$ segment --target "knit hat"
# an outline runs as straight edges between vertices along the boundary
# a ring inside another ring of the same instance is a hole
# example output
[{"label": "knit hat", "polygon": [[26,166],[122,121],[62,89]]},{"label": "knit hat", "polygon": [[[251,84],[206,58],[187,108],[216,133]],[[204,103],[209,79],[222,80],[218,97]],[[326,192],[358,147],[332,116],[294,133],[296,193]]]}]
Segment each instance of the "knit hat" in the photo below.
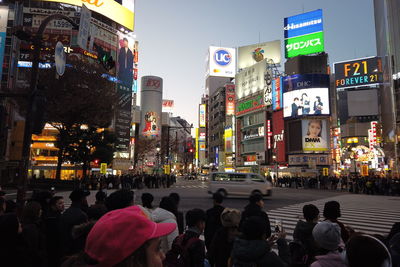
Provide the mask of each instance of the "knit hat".
[{"label": "knit hat", "polygon": [[221,222],[224,227],[238,227],[240,222],[241,216],[241,212],[238,210],[237,209],[225,208],[222,213],[221,216]]},{"label": "knit hat", "polygon": [[339,246],[341,239],[341,230],[339,225],[335,223],[333,223],[329,221],[325,221],[318,223],[314,228],[312,233],[315,241],[322,248],[327,250],[332,251],[336,250]]}]

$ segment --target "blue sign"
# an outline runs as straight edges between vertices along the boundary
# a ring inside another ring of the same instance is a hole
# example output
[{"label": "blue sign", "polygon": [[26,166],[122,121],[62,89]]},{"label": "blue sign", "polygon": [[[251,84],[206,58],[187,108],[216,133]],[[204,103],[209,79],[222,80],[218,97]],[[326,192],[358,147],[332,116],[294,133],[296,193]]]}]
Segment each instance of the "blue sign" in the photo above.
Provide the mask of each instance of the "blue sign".
[{"label": "blue sign", "polygon": [[285,39],[300,36],[323,31],[323,27],[322,9],[317,10],[289,17],[284,19],[284,35]]},{"label": "blue sign", "polygon": [[293,75],[284,77],[283,80],[283,88],[284,92],[287,92],[295,90],[313,88],[329,88],[329,75],[327,74],[296,74],[298,75]]},{"label": "blue sign", "polygon": [[215,51],[214,55],[214,59],[217,64],[221,66],[225,66],[231,63],[232,59],[232,57],[230,53],[226,50],[225,49],[221,49],[216,51]]}]

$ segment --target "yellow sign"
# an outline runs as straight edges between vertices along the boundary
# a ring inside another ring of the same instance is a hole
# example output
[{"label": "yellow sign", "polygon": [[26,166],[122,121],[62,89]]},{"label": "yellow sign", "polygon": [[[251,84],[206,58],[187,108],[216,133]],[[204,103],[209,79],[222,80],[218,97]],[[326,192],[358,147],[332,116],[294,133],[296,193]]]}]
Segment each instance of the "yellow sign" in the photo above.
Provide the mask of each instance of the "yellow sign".
[{"label": "yellow sign", "polygon": [[362,165],[361,168],[361,175],[364,176],[368,176],[368,174],[369,170],[368,165]]},{"label": "yellow sign", "polygon": [[168,165],[164,165],[164,174],[170,174],[170,166]]},{"label": "yellow sign", "polygon": [[107,172],[107,163],[101,163],[100,168],[100,173],[102,174],[106,174]]},{"label": "yellow sign", "polygon": [[323,168],[323,176],[328,176],[329,174],[329,169],[327,168]]},{"label": "yellow sign", "polygon": [[81,6],[84,4],[91,10],[107,17],[125,27],[130,30],[134,31],[134,13],[127,8],[121,5],[113,0],[41,0],[43,1],[64,3],[77,6]]}]

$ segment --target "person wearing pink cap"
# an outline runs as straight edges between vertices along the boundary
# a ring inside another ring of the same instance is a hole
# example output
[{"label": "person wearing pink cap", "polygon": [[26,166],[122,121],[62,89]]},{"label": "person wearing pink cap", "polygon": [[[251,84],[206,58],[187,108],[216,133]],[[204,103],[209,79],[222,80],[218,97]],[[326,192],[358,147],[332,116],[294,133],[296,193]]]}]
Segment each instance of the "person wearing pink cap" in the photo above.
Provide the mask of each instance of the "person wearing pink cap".
[{"label": "person wearing pink cap", "polygon": [[85,266],[108,267],[114,266],[123,267],[135,266],[138,267],[162,267],[165,256],[160,247],[161,237],[169,234],[175,230],[177,224],[171,223],[158,223],[153,222],[143,215],[139,207],[135,206],[131,206],[126,208],[114,210],[107,213],[98,220],[91,230],[87,238],[84,253],[74,259],[64,263],[62,266]]}]

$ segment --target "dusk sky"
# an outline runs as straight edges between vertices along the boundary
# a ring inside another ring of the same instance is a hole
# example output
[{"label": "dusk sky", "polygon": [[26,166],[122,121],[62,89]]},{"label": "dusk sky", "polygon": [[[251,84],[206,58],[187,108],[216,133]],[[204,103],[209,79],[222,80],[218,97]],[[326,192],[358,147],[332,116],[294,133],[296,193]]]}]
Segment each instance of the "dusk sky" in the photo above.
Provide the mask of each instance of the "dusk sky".
[{"label": "dusk sky", "polygon": [[[361,57],[376,55],[374,17],[372,0],[338,0],[334,1],[324,0],[283,0],[279,1],[265,0],[254,0],[250,1],[238,0],[170,0],[136,0],[135,13],[135,31],[139,45],[139,100],[140,98],[140,77],[147,75],[154,75],[162,77],[164,81],[163,99],[171,99],[175,101],[174,115],[180,116],[196,126],[198,125],[198,106],[205,87],[205,59],[209,45],[231,47],[236,47],[279,39],[283,41],[283,18],[318,9],[323,9],[325,38],[325,50],[329,55],[329,62],[331,66],[335,62]],[[282,59],[283,55],[283,42],[282,43]]]}]

